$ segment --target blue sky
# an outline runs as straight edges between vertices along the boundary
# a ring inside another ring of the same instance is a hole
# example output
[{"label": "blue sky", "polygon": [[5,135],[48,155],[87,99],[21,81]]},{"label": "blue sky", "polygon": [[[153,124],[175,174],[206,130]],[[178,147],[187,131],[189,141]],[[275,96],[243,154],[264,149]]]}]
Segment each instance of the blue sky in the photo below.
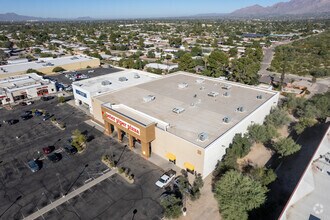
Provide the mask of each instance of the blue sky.
[{"label": "blue sky", "polygon": [[269,6],[281,1],[289,1],[287,0],[0,0],[0,13],[12,12],[23,15],[27,15],[41,17],[71,18],[87,16],[98,18],[135,18],[158,17],[195,15],[201,13],[227,13],[239,8],[257,4],[264,6]]}]

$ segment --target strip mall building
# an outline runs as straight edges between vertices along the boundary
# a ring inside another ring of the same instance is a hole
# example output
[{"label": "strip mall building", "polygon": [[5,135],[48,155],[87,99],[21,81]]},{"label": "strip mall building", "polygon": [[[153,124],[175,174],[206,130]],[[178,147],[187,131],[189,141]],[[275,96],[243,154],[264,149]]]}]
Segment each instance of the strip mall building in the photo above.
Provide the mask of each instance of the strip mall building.
[{"label": "strip mall building", "polygon": [[150,81],[108,93],[93,97],[92,102],[94,120],[103,125],[106,134],[116,136],[121,142],[124,138],[128,140],[128,144],[131,149],[135,147],[141,148],[141,154],[147,159],[155,154],[174,163],[179,167],[192,172],[200,173],[205,177],[213,171],[217,163],[221,159],[236,133],[244,133],[252,123],[262,123],[272,108],[278,104],[279,93],[265,89],[192,74],[184,72],[178,72],[160,78],[156,78]]}]

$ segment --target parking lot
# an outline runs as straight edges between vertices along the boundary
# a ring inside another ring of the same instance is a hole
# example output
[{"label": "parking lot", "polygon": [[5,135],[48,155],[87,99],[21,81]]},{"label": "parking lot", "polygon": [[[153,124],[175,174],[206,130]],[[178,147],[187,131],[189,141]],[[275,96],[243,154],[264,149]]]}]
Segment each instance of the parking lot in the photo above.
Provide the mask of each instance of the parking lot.
[{"label": "parking lot", "polygon": [[[70,85],[72,82],[69,78],[65,77],[66,74],[75,72],[86,75],[90,78],[99,76],[111,73],[114,73],[123,70],[112,67],[109,67],[111,68],[97,68],[89,69],[74,71],[66,72],[55,75],[48,76],[46,77],[55,80],[60,83],[68,85]],[[91,72],[92,71],[94,72]]]},{"label": "parking lot", "polygon": [[[56,200],[68,191],[76,189],[92,178],[100,176],[107,168],[101,161],[101,156],[105,154],[113,154],[115,160],[119,160],[119,166],[128,167],[135,176],[135,184],[130,184],[116,174],[47,213],[39,219],[132,219],[133,210],[137,210],[134,219],[160,219],[162,215],[162,209],[159,203],[159,197],[164,191],[156,186],[155,183],[162,173],[161,169],[132,152],[127,147],[104,135],[93,127],[83,122],[89,118],[78,110],[67,104],[59,105],[56,99],[48,101],[36,101],[33,105],[25,106],[17,106],[12,110],[0,110],[0,198],[0,219],[22,219]],[[70,155],[61,149],[67,144],[73,130],[77,128],[88,136],[90,140],[87,144],[87,149],[81,154]],[[24,121],[19,117],[23,112],[32,109],[42,109],[54,114],[56,118],[66,123],[67,128],[63,131],[53,125],[50,120],[43,121],[41,116],[34,116],[30,119]],[[55,151],[61,154],[61,160],[55,163],[43,156],[42,148],[47,146],[55,146]],[[43,165],[40,170],[34,173],[27,166],[27,161],[40,157]],[[2,120],[19,119],[19,122],[13,125],[4,124]],[[84,170],[85,164],[89,165]]]}]

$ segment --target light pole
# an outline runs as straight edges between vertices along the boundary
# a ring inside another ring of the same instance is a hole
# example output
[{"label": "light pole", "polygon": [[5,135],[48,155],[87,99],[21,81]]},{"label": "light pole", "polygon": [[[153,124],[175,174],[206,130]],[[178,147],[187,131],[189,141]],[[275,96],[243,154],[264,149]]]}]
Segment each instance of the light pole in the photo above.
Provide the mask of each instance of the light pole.
[{"label": "light pole", "polygon": [[0,215],[0,220],[2,216],[13,206],[16,202],[22,198],[22,196],[18,196],[14,202]]},{"label": "light pole", "polygon": [[134,220],[134,218],[137,212],[137,209],[134,209],[133,212],[132,220]]},{"label": "light pole", "polygon": [[65,196],[66,196],[76,182],[85,170],[88,166],[88,164],[86,164],[83,169],[79,174],[77,178],[75,180],[70,186],[69,188],[64,195]]}]

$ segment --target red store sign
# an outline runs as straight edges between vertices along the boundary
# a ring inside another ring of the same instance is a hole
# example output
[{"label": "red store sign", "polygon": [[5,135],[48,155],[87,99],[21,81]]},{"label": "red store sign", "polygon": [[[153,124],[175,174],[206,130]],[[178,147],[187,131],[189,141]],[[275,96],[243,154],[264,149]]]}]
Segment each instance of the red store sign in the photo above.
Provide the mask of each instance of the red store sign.
[{"label": "red store sign", "polygon": [[140,135],[140,129],[134,126],[127,122],[126,122],[119,118],[107,112],[104,114],[106,114],[106,118],[110,120],[127,129],[128,130],[129,130],[139,135]]}]

